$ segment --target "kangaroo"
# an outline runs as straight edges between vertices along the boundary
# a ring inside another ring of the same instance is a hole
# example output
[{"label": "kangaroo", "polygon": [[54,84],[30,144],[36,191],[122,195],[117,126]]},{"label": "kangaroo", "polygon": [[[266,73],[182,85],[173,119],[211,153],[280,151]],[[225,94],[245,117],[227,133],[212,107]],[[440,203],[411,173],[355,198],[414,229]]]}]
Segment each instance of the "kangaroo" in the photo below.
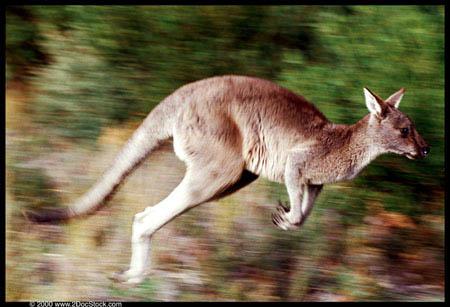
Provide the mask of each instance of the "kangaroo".
[{"label": "kangaroo", "polygon": [[297,229],[305,222],[324,184],[351,179],[380,154],[393,153],[405,156],[410,159],[423,158],[429,153],[430,147],[418,133],[411,119],[398,109],[405,90],[401,89],[385,100],[364,87],[365,103],[370,113],[353,125],[333,124],[314,106],[304,98],[269,81],[252,77],[230,75],[209,78],[185,85],[168,96],[153,109],[120,151],[111,166],[89,191],[67,208],[24,212],[27,219],[34,222],[60,221],[94,212],[115,192],[120,184],[129,173],[166,139],[172,137],[175,154],[186,164],[186,173],[179,185],[162,201],[134,215],[131,240],[132,252],[129,270],[112,275],[113,280],[134,285],[143,281],[147,265],[151,238],[155,232],[177,216],[189,209],[208,201],[226,196],[249,184],[261,176],[273,181],[285,184],[289,196],[290,210],[279,204],[272,216],[273,224],[284,230]]}]

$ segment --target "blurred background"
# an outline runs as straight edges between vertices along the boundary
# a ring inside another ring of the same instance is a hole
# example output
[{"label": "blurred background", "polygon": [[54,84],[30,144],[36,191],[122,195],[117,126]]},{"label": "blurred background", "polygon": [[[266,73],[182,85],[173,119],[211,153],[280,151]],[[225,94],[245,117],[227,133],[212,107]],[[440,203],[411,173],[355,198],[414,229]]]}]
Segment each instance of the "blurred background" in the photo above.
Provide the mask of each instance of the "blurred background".
[{"label": "blurred background", "polygon": [[[8,6],[6,13],[6,301],[29,300],[217,301],[364,301],[383,300],[416,301],[444,301],[444,6],[185,6]],[[86,191],[109,165],[117,152],[148,112],[161,100],[183,84],[221,74],[243,74],[269,79],[308,98],[333,122],[351,124],[367,114],[362,89],[365,85],[385,98],[403,86],[407,91],[400,108],[412,118],[421,134],[432,147],[430,155],[424,160],[413,161],[392,154],[379,157],[353,181],[325,186],[310,217],[300,230],[286,232],[273,227],[270,216],[278,200],[288,200],[284,186],[261,179],[230,197],[195,208],[164,227],[154,235],[150,276],[141,286],[129,289],[114,284],[107,278],[111,273],[128,267],[130,256],[131,220],[134,214],[161,200],[177,185],[184,173],[184,164],[174,156],[170,142],[148,158],[107,205],[95,215],[61,225],[29,225],[21,216],[20,209],[66,205]]]}]

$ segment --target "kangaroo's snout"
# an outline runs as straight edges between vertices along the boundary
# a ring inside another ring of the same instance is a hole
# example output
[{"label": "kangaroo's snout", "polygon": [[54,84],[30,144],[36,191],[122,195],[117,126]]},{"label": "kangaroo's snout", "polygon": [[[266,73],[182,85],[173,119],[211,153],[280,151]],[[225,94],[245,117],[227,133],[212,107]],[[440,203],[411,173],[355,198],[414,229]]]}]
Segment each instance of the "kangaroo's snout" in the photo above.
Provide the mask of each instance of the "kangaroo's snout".
[{"label": "kangaroo's snout", "polygon": [[420,138],[418,144],[416,142],[416,148],[414,153],[406,154],[407,157],[411,159],[422,159],[426,157],[430,152],[430,146],[421,138]]},{"label": "kangaroo's snout", "polygon": [[430,151],[430,146],[427,145],[427,146],[421,148],[421,152],[420,150],[422,158],[425,158],[428,154]]},{"label": "kangaroo's snout", "polygon": [[416,146],[418,154],[418,158],[424,158],[429,154],[430,150],[430,145],[424,140],[422,136],[420,136],[417,132],[416,141]]}]

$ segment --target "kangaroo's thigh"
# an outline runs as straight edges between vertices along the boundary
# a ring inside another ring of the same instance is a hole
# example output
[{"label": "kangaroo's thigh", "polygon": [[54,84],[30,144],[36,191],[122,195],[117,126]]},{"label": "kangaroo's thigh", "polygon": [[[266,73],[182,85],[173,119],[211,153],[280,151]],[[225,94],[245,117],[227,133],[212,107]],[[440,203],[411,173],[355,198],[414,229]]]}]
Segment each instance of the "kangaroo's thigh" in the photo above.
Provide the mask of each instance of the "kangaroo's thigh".
[{"label": "kangaroo's thigh", "polygon": [[[190,127],[183,124],[178,125],[177,142],[178,150],[182,151],[184,160],[186,164],[186,173],[179,185],[162,201],[156,205],[148,208],[143,212],[137,214],[134,222],[144,225],[145,231],[138,231],[138,237],[151,235],[155,231],[176,216],[188,209],[215,198],[224,193],[228,193],[253,181],[256,177],[244,172],[244,162],[240,150],[240,146],[233,146],[229,134],[234,133],[235,126],[226,124],[218,125],[217,122],[205,128],[200,126]],[[219,127],[228,137],[221,134],[208,134],[204,132],[218,131]]]},{"label": "kangaroo's thigh", "polygon": [[187,169],[185,180],[189,181],[192,192],[198,194],[200,199],[208,198],[207,200],[222,197],[231,193],[248,184],[257,178],[257,176],[248,172],[244,172],[244,167],[245,163],[242,154],[242,138],[239,130],[234,121],[225,114],[208,110],[199,110],[192,106],[180,114],[180,118],[174,128],[174,148],[178,157],[186,163]]},{"label": "kangaroo's thigh", "polygon": [[193,106],[186,108],[179,116],[173,131],[174,148],[175,152],[180,159],[188,164],[198,162],[202,163],[217,162],[223,163],[237,159],[242,160],[242,137],[236,124],[229,116],[222,112],[205,109],[200,110]]}]

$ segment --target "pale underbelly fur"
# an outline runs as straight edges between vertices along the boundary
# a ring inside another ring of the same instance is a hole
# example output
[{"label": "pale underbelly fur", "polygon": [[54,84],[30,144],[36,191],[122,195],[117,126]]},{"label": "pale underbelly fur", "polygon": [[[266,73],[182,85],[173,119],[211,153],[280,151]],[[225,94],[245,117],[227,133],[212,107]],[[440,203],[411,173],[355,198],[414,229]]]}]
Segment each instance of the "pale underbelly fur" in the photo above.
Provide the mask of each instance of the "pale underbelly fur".
[{"label": "pale underbelly fur", "polygon": [[284,175],[286,159],[286,155],[283,153],[272,153],[262,148],[253,148],[253,150],[245,150],[244,148],[243,154],[245,162],[245,168],[249,171],[255,174],[263,177],[271,181],[279,182],[280,183],[284,183]]}]

